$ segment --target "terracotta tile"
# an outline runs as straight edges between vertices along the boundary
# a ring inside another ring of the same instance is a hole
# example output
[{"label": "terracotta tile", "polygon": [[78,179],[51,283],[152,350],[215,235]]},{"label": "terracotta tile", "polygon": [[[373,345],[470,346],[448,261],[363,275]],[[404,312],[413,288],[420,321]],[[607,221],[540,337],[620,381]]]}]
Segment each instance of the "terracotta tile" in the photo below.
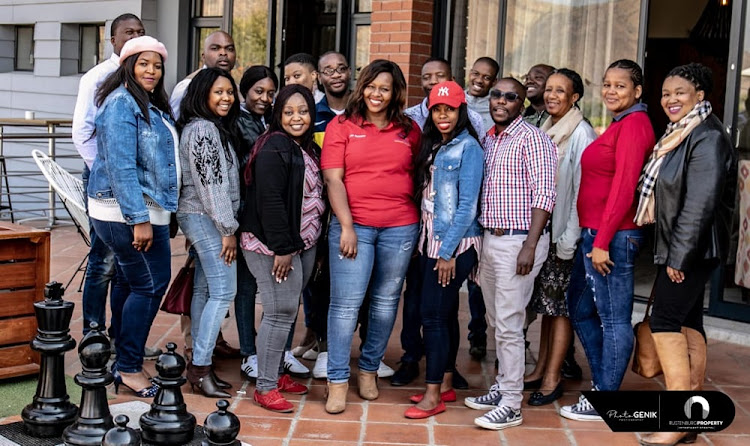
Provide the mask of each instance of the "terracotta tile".
[{"label": "terracotta tile", "polygon": [[611,446],[637,446],[639,443],[635,433],[614,433],[608,430],[607,432],[597,431],[574,430],[573,433],[575,439],[578,446],[600,446],[604,445]]},{"label": "terracotta tile", "polygon": [[333,421],[323,420],[310,420],[302,419],[297,421],[294,431],[294,437],[300,439],[334,441],[356,442],[359,438],[362,425],[358,422]]},{"label": "terracotta tile", "polygon": [[369,422],[365,424],[365,435],[364,440],[370,442],[390,443],[401,444],[405,443],[428,444],[428,434],[426,425],[423,423],[396,424],[390,423],[379,423]]},{"label": "terracotta tile", "polygon": [[368,404],[367,413],[367,422],[405,423],[413,423],[422,424],[426,423],[428,419],[413,420],[405,418],[404,413],[407,409],[413,406],[413,404]]},{"label": "terracotta tile", "polygon": [[714,446],[745,446],[750,444],[750,436],[731,436],[715,434],[710,434],[706,437],[708,437]]},{"label": "terracotta tile", "polygon": [[276,418],[287,419],[289,420],[294,417],[294,412],[290,413],[279,413],[268,410],[261,407],[251,399],[243,398],[238,401],[233,409],[230,409],[238,416],[248,416],[266,418]]},{"label": "terracotta tile", "polygon": [[578,421],[560,417],[560,421],[564,424],[563,425],[572,430],[592,430],[611,432],[610,428],[607,425],[604,421]]},{"label": "terracotta tile", "polygon": [[[351,446],[353,442],[341,441],[320,440],[300,439],[294,439],[294,438],[290,441],[289,446]],[[256,446],[253,442],[252,446]]]},{"label": "terracotta tile", "polygon": [[560,446],[569,445],[570,443],[565,433],[559,430],[545,429],[536,429],[526,428],[527,424],[525,413],[524,415],[524,424],[520,427],[509,428],[502,431],[509,446],[523,446],[532,444],[541,445],[551,445]]},{"label": "terracotta tile", "polygon": [[279,438],[268,438],[258,437],[240,434],[238,437],[238,439],[253,446],[277,446],[281,445],[282,440]]},{"label": "terracotta tile", "polygon": [[500,438],[500,433],[495,431],[486,430],[473,425],[469,426],[443,426],[439,425],[434,427],[434,436],[436,444],[447,446],[465,446],[469,444],[472,446],[496,446],[502,444]]},{"label": "terracotta tile", "polygon": [[532,409],[522,409],[523,420],[523,427],[546,428],[550,428],[559,429],[563,427],[562,417],[554,410]]},{"label": "terracotta tile", "polygon": [[736,413],[733,422],[725,429],[721,431],[721,434],[750,434],[750,417],[743,414]]},{"label": "terracotta tile", "polygon": [[484,412],[468,408],[461,403],[459,405],[456,403],[449,403],[446,412],[445,412],[434,417],[435,423],[438,425],[448,425],[473,426],[474,420],[476,417],[481,416]]},{"label": "terracotta tile", "polygon": [[249,435],[265,437],[284,438],[288,435],[291,424],[291,419],[269,418],[257,417],[241,416],[239,417],[241,425],[240,436]]},{"label": "terracotta tile", "polygon": [[750,387],[744,386],[739,387],[735,386],[722,386],[721,390],[729,396],[735,403],[738,401],[750,401]]}]

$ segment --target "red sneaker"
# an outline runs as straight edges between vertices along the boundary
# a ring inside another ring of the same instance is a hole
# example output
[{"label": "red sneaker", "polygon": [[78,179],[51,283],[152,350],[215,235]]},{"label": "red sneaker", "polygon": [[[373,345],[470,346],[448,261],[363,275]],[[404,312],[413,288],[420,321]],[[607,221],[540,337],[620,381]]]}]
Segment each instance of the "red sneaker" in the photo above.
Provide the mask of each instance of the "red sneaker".
[{"label": "red sneaker", "polygon": [[282,374],[277,382],[277,386],[279,391],[291,394],[299,395],[308,394],[308,387],[300,383],[293,381],[288,374]]},{"label": "red sneaker", "polygon": [[294,410],[294,406],[289,402],[279,393],[278,389],[274,389],[265,395],[260,394],[257,390],[254,393],[254,401],[264,408],[276,412],[285,413],[289,413]]}]

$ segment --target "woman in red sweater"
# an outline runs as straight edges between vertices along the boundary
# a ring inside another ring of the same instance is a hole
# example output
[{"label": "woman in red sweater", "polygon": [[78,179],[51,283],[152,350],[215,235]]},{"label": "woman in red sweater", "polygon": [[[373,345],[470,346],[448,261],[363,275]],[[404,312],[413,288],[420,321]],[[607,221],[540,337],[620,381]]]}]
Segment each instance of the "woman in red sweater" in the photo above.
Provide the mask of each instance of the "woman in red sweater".
[{"label": "woman in red sweater", "polygon": [[[587,356],[595,389],[606,391],[618,390],[629,362],[634,342],[631,321],[634,282],[633,277],[635,259],[643,242],[643,233],[634,222],[637,204],[636,189],[642,168],[655,142],[654,132],[646,112],[646,105],[640,102],[643,85],[643,73],[637,63],[629,60],[618,60],[610,65],[605,73],[601,92],[604,103],[613,116],[613,121],[604,133],[586,148],[581,159],[581,181],[577,206],[583,237],[578,247],[567,297],[570,318]],[[564,417],[577,420],[598,420],[602,419],[582,395],[577,404],[561,407],[560,414]]]}]

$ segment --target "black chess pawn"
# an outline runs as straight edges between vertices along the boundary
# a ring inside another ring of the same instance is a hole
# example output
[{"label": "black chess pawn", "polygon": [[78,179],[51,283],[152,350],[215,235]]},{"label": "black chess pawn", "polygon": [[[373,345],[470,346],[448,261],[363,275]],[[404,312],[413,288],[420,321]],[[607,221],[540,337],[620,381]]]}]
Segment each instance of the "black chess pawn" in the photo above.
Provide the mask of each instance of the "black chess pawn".
[{"label": "black chess pawn", "polygon": [[65,377],[64,354],[75,347],[76,341],[69,335],[69,327],[74,307],[72,302],[62,300],[63,288],[59,282],[51,282],[46,285],[44,295],[46,300],[34,303],[34,308],[38,326],[38,333],[31,343],[31,348],[41,354],[40,372],[37,388],[32,403],[24,408],[21,415],[27,434],[36,437],[58,437],[65,427],[74,422],[78,408],[71,402],[66,388]]},{"label": "black chess pawn", "polygon": [[185,361],[179,354],[175,353],[177,347],[175,343],[167,343],[167,352],[159,356],[155,367],[159,375],[152,380],[160,386],[149,411],[140,417],[140,425],[144,442],[159,445],[165,445],[188,444],[193,439],[196,423],[196,417],[188,412],[180,387],[187,381],[182,375],[186,367]]},{"label": "black chess pawn", "polygon": [[78,416],[75,422],[64,430],[62,438],[65,445],[84,446],[100,446],[104,436],[114,425],[107,401],[106,386],[112,383],[114,379],[107,366],[111,351],[111,346],[109,340],[101,331],[96,323],[92,321],[90,330],[82,339],[78,349],[79,357],[83,371],[75,375],[75,382],[82,387],[82,393]]},{"label": "black chess pawn", "polygon": [[119,414],[114,419],[116,426],[108,431],[105,435],[101,445],[104,446],[141,446],[141,437],[138,431],[127,427],[129,419],[125,414]]},{"label": "black chess pawn", "polygon": [[203,427],[207,440],[202,441],[201,446],[240,446],[241,442],[236,438],[240,430],[240,422],[237,416],[227,410],[229,404],[227,400],[221,399],[216,404],[218,410],[209,414],[204,422]]}]

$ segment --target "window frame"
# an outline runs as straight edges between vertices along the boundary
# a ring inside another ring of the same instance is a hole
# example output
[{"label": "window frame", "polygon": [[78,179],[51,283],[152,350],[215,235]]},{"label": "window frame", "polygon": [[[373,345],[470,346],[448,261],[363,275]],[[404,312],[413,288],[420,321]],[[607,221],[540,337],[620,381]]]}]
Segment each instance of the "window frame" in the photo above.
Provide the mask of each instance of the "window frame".
[{"label": "window frame", "polygon": [[[35,58],[34,54],[35,50],[35,42],[34,35],[35,25],[31,24],[27,25],[23,24],[14,25],[14,46],[13,69],[14,71],[23,72],[34,72]],[[30,68],[19,68],[19,30],[23,29],[31,29],[31,41],[30,45],[31,49],[30,55],[31,59],[30,64]]]},{"label": "window frame", "polygon": [[[103,47],[101,47],[102,39],[106,34],[105,24],[101,23],[83,23],[79,25],[78,59],[78,73],[81,74],[85,73],[92,68],[103,61],[105,59]],[[97,48],[96,61],[92,67],[84,68],[84,28],[95,28],[96,30],[95,37],[96,35],[95,47]]]}]

